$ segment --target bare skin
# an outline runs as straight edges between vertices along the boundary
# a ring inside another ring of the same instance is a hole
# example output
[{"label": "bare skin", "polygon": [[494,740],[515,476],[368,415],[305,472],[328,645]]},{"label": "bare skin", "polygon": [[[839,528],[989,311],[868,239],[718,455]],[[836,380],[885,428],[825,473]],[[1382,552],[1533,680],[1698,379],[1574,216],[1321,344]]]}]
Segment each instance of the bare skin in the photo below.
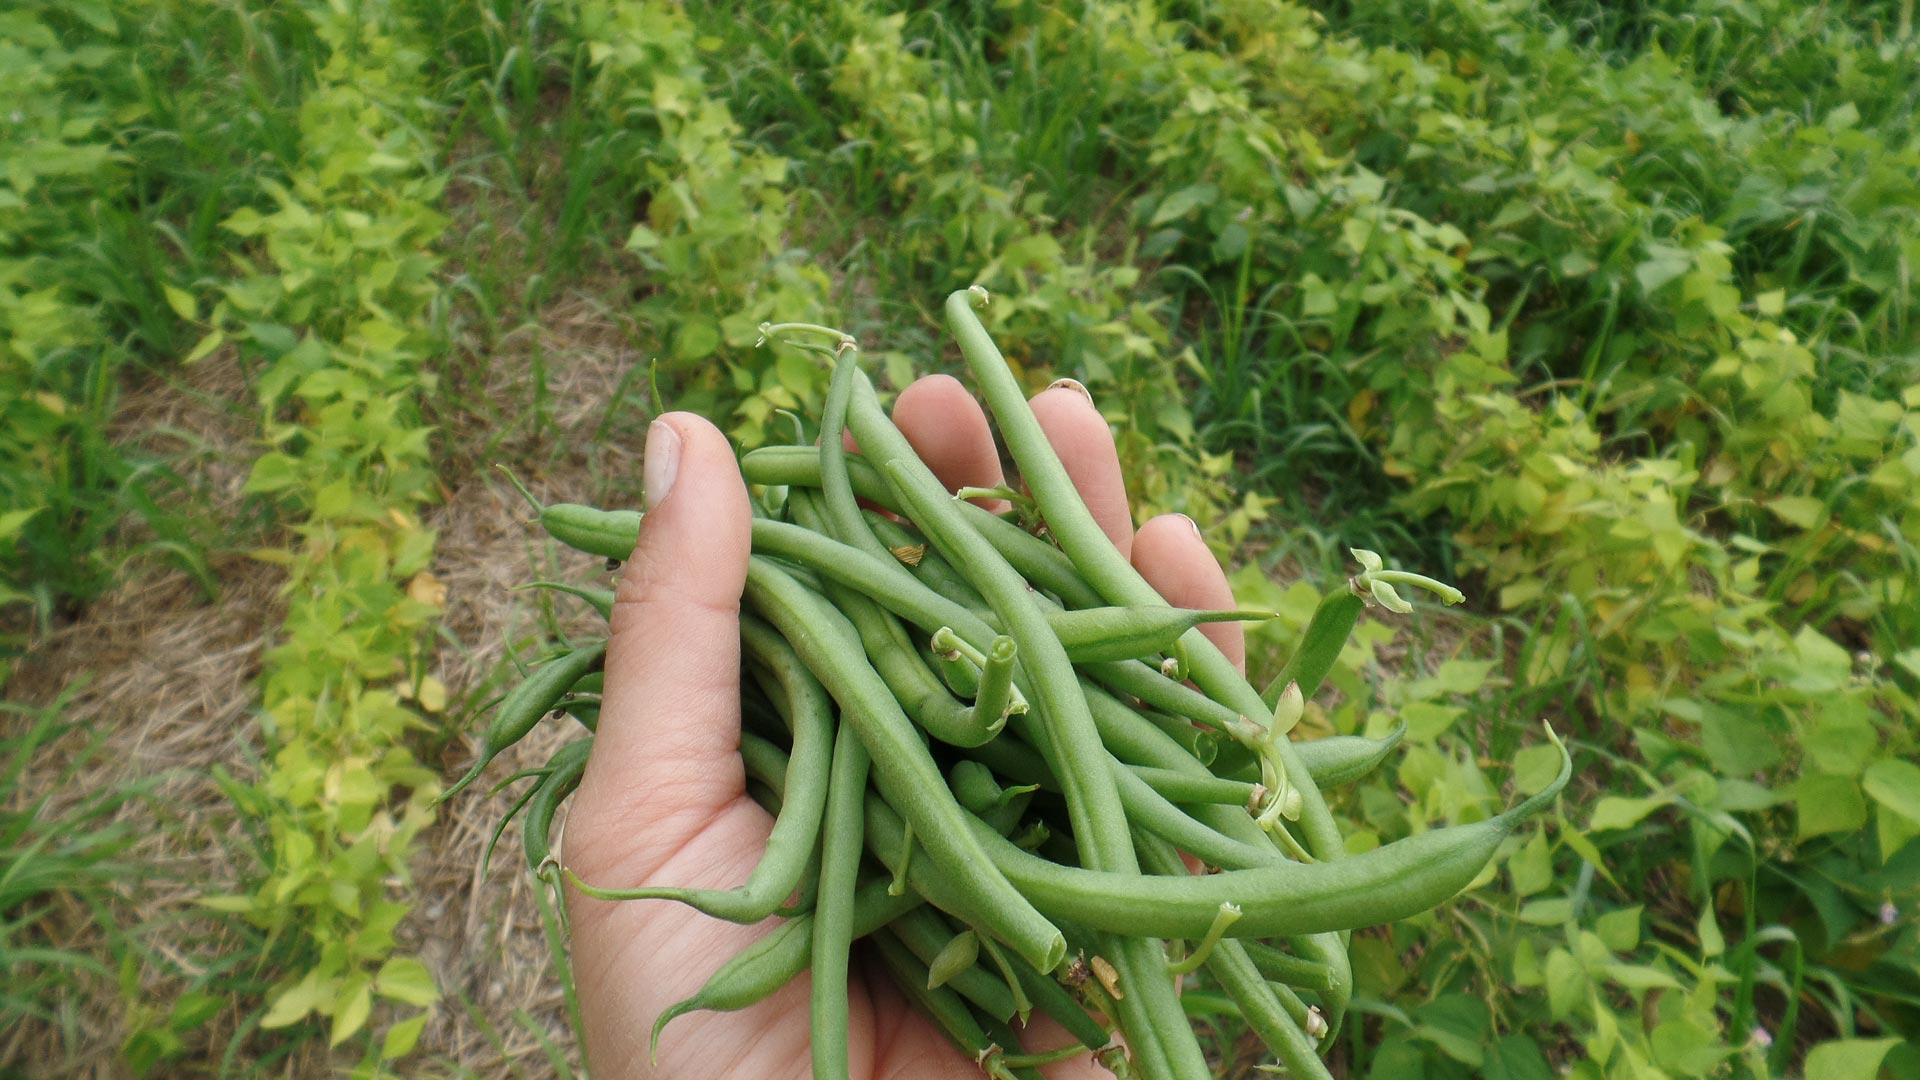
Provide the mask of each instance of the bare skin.
[{"label": "bare skin", "polygon": [[[649,507],[639,544],[621,579],[607,657],[605,694],[596,746],[566,825],[563,855],[583,880],[610,886],[669,885],[724,889],[743,883],[763,853],[772,818],[745,794],[740,737],[738,616],[750,546],[750,504],[731,449],[721,432],[694,414],[661,416],[650,433],[645,471]],[[775,924],[738,927],[668,901],[602,903],[569,891],[574,963],[591,1072],[599,1080],[649,1077],[700,1080],[734,1077],[799,1078],[809,1075],[808,983],[804,976],[753,1008],[733,1013],[695,1013],[676,1020],[663,1036],[658,1067],[648,1064],[647,1035],[658,1012],[693,993],[713,970]],[[1037,416],[1104,530],[1170,604],[1200,609],[1234,606],[1224,575],[1190,520],[1178,515],[1159,516],[1134,532],[1111,433],[1079,384],[1055,384],[1032,401]],[[853,1080],[976,1078],[982,1074],[909,1006],[877,968],[852,972],[849,1044]],[[982,410],[958,381],[932,375],[899,395],[893,420],[948,489],[1004,482]],[[1045,1069],[1048,1080],[1089,1080],[1110,1075],[1084,1057]],[[1231,622],[1203,628],[1238,663],[1244,663],[1244,631]],[[1068,1036],[1038,1018],[1024,1038],[1033,1051],[1066,1044]]]}]

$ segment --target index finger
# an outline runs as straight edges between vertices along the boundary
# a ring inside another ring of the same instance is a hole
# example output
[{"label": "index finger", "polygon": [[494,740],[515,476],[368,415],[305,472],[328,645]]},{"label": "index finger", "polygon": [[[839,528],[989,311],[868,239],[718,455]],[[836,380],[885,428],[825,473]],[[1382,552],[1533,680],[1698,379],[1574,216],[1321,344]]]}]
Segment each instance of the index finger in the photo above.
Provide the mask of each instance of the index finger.
[{"label": "index finger", "polygon": [[1030,404],[1037,421],[1095,521],[1124,559],[1131,559],[1134,531],[1116,443],[1105,418],[1098,412],[1086,387],[1073,379],[1062,378],[1032,398]]}]

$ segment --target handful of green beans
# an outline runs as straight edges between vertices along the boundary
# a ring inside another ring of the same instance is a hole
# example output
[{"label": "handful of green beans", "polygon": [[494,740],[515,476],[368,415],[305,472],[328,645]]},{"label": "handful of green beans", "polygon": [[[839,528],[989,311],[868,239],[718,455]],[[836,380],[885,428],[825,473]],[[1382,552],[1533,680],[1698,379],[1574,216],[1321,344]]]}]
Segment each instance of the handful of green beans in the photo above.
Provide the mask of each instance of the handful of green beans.
[{"label": "handful of green beans", "polygon": [[[1288,735],[1369,602],[1407,610],[1394,585],[1428,588],[1457,603],[1458,591],[1356,552],[1364,571],[1320,605],[1297,653],[1265,693],[1251,686],[1197,625],[1263,614],[1171,609],[1112,546],[1081,500],[973,307],[987,298],[976,288],[949,297],[946,318],[1028,489],[1020,516],[995,515],[946,491],[884,414],[847,335],[812,325],[763,328],[834,358],[817,445],[763,448],[742,458],[743,476],[763,491],[741,617],[743,755],[751,792],[777,817],[764,858],[740,887],[717,891],[572,880],[586,895],[611,900],[673,900],[736,923],[785,920],[658,1019],[652,1038],[688,1010],[746,1008],[811,968],[814,1076],[846,1077],[849,949],[865,938],[910,1000],[991,1077],[1034,1077],[1044,1063],[1088,1052],[1119,1076],[1197,1080],[1212,1075],[1176,989],[1176,976],[1203,968],[1291,1077],[1328,1077],[1320,1056],[1343,1024],[1352,987],[1347,932],[1408,917],[1440,904],[1473,882],[1516,826],[1554,799],[1571,774],[1570,758],[1549,787],[1486,821],[1425,832],[1349,858],[1321,791],[1359,778],[1388,756],[1400,736],[1293,742]],[[447,793],[452,796],[547,715],[573,715],[591,734],[597,722],[604,639],[547,660],[501,700],[478,763]],[[521,801],[529,866],[550,882],[560,875],[547,835],[557,807],[580,782],[592,734],[559,750]],[[613,561],[629,557],[642,524],[639,513],[535,503],[541,525],[559,542]],[[1055,1018],[1077,1042],[1057,1052],[1022,1053],[1014,1031],[1035,1009]],[[541,581],[577,597],[610,615],[611,591]]]}]

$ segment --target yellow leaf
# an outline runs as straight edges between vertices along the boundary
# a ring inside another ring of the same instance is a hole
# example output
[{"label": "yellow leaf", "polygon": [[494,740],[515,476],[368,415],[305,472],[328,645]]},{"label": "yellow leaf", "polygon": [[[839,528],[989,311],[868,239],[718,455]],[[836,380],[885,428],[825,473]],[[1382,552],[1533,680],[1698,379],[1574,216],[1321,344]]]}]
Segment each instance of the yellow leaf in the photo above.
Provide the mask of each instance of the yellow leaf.
[{"label": "yellow leaf", "polygon": [[203,337],[184,358],[182,362],[190,365],[203,359],[223,344],[225,340],[224,331],[214,330]]},{"label": "yellow leaf", "polygon": [[372,1003],[371,980],[363,974],[348,980],[336,994],[332,1015],[333,1021],[329,1044],[336,1047],[359,1031],[370,1015]]},{"label": "yellow leaf", "polygon": [[197,303],[192,295],[184,290],[169,284],[163,284],[162,288],[169,307],[183,320],[190,322],[197,321]]},{"label": "yellow leaf", "polygon": [[296,560],[295,554],[291,550],[276,548],[259,548],[250,550],[246,553],[249,558],[266,563],[283,566],[291,566]]},{"label": "yellow leaf", "polygon": [[422,678],[417,687],[403,683],[395,689],[400,698],[415,701],[425,712],[438,713],[444,710],[447,700],[448,692],[444,684],[434,676],[428,675]]},{"label": "yellow leaf", "polygon": [[1374,391],[1362,389],[1349,402],[1347,409],[1349,420],[1356,431],[1364,433],[1367,429],[1367,420],[1377,403],[1377,396]]},{"label": "yellow leaf", "polygon": [[423,571],[412,578],[408,585],[408,594],[413,600],[438,608],[445,607],[448,587],[430,572]]}]

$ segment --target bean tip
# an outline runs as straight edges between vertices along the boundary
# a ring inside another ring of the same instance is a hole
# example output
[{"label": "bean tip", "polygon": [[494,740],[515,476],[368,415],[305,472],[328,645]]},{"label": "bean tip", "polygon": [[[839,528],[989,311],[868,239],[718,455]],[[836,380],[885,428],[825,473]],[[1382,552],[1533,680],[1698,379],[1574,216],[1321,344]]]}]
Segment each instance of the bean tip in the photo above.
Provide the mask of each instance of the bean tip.
[{"label": "bean tip", "polygon": [[499,470],[506,476],[510,483],[529,504],[537,515],[543,513],[545,508],[531,493],[512,471],[508,466],[502,463],[495,463],[494,467]]},{"label": "bean tip", "polygon": [[481,774],[487,762],[484,758],[477,763],[451,787],[436,798],[432,804],[435,808],[456,796],[474,781]]}]

